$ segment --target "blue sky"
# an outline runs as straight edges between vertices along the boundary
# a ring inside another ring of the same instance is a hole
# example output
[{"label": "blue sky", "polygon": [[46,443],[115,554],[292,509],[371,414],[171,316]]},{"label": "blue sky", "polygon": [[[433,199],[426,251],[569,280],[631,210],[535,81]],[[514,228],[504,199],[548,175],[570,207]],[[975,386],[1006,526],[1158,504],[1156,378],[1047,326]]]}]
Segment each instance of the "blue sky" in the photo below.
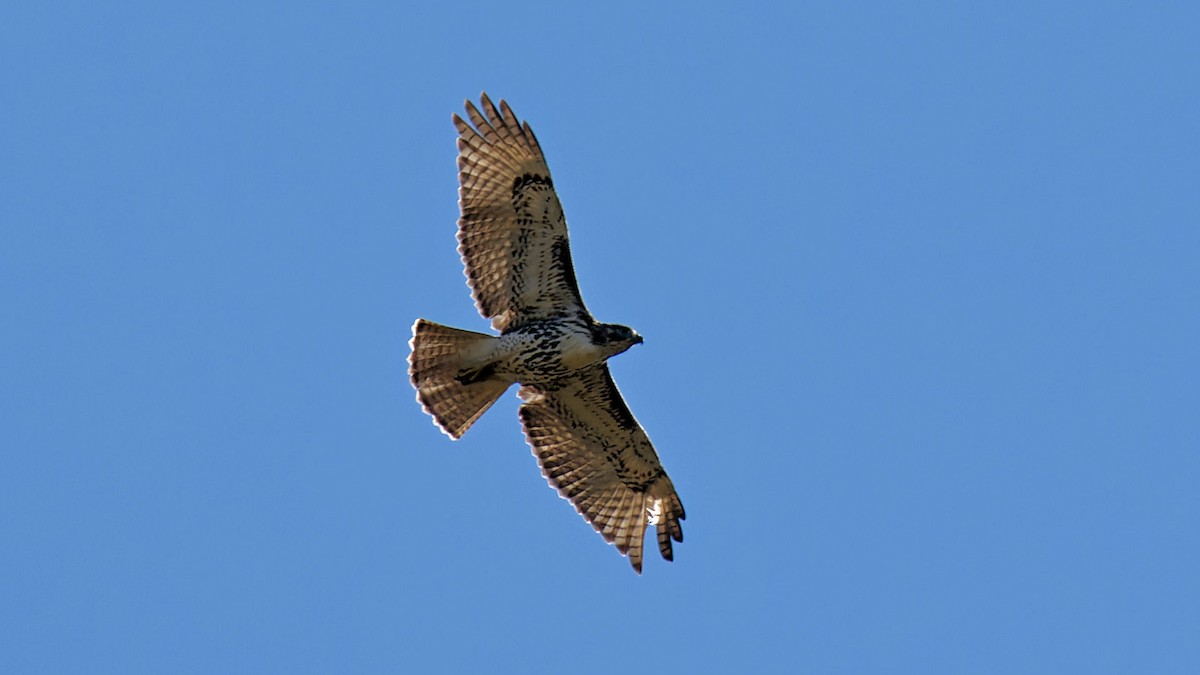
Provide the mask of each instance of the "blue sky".
[{"label": "blue sky", "polygon": [[[25,3],[0,9],[0,419],[0,672],[604,672],[628,666],[655,672],[1186,673],[1200,672],[1200,394],[1200,126],[1200,12],[1185,3],[919,3],[703,8],[689,2],[568,7],[559,3],[291,4]],[[571,226],[575,265],[586,302],[599,319],[633,325],[647,342],[612,361],[613,372],[672,475],[690,515],[673,564],[649,556],[641,578],[544,483],[523,440],[509,394],[457,444],[445,439],[416,405],[405,371],[410,324],[419,317],[481,331],[455,251],[456,177],[451,114],[483,90],[506,99],[539,133]]]}]

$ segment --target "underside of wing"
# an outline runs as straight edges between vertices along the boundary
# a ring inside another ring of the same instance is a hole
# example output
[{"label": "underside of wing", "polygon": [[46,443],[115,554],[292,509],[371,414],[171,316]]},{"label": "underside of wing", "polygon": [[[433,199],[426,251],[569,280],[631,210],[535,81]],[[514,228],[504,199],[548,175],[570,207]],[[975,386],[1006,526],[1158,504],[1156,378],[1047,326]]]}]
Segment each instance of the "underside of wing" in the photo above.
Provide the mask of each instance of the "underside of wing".
[{"label": "underside of wing", "polygon": [[460,188],[459,250],[477,307],[484,318],[490,318],[495,329],[504,332],[534,320],[586,314],[572,266],[565,219],[542,151],[528,123],[522,124],[502,99],[498,110],[484,93],[479,108],[466,101],[467,121],[455,114],[453,120],[458,132],[458,161]]},{"label": "underside of wing", "polygon": [[527,438],[547,480],[608,542],[613,543],[621,554],[628,556],[634,569],[641,574],[643,541],[647,523],[656,527],[660,552],[666,560],[673,560],[672,540],[682,542],[681,520],[685,518],[684,508],[650,441],[622,399],[605,363],[584,371],[569,384],[552,392],[525,385],[520,392],[525,402],[519,410]]}]

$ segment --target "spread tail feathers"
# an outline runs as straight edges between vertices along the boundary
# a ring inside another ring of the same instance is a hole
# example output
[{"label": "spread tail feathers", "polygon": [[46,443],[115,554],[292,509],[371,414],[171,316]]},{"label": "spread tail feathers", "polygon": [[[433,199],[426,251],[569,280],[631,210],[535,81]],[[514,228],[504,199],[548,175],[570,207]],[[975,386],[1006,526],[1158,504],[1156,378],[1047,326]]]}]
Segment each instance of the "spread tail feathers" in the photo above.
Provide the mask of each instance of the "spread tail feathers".
[{"label": "spread tail feathers", "polygon": [[419,401],[441,429],[452,438],[457,439],[487,410],[512,383],[508,381],[491,377],[486,361],[486,356],[498,338],[485,334],[452,328],[418,318],[413,327],[409,373]]}]

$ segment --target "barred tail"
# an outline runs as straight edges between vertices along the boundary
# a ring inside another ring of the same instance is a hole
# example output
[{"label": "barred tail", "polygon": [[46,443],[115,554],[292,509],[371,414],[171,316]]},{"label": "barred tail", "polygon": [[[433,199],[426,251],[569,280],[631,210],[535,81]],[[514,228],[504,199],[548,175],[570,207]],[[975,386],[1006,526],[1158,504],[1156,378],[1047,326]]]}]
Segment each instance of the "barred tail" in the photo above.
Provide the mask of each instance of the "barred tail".
[{"label": "barred tail", "polygon": [[485,412],[513,382],[492,378],[486,363],[486,356],[498,338],[489,335],[449,327],[418,318],[413,327],[409,373],[419,401],[441,429],[452,438],[457,439]]}]

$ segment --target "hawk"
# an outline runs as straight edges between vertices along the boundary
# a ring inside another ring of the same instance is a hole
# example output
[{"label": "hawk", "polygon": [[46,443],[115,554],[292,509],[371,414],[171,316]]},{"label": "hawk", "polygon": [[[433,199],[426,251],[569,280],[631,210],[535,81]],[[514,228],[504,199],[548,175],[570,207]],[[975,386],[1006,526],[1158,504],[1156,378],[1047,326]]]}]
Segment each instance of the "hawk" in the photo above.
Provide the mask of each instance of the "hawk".
[{"label": "hawk", "polygon": [[528,123],[521,123],[503,99],[497,108],[484,92],[480,107],[466,101],[467,122],[455,113],[452,118],[457,131],[460,214],[457,237],[467,280],[480,315],[489,319],[498,336],[457,329],[420,319],[414,323],[408,370],[420,404],[446,434],[456,440],[513,384],[520,384],[519,416],[528,442],[548,483],[641,573],[643,541],[647,525],[655,526],[661,556],[673,560],[672,541],[681,542],[685,510],[647,435],[623,401],[605,361],[644,340],[628,326],[596,322],[584,305],[572,266],[566,223],[543,153]]}]

